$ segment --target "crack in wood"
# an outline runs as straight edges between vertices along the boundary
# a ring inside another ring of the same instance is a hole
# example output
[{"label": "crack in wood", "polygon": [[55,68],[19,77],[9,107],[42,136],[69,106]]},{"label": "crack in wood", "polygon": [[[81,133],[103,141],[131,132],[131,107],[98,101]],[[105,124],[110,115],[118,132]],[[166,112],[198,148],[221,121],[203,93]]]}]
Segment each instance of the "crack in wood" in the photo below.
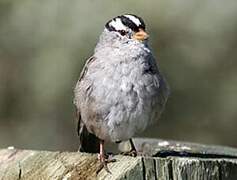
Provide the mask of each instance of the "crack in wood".
[{"label": "crack in wood", "polygon": [[19,161],[19,165],[17,166],[19,166],[18,179],[19,180],[21,179],[22,175],[22,169]]},{"label": "crack in wood", "polygon": [[220,162],[218,162],[217,166],[218,164],[218,176],[219,180],[222,180],[222,170]]},{"label": "crack in wood", "polygon": [[173,180],[174,179],[173,176],[173,163],[170,159],[168,163],[168,168],[169,180]]},{"label": "crack in wood", "polygon": [[143,176],[143,180],[146,180],[146,170],[144,157],[141,158],[142,166]]},{"label": "crack in wood", "polygon": [[172,150],[162,150],[158,152],[152,157],[158,157],[165,158],[170,156],[179,157],[189,157],[206,158],[204,159],[208,158],[213,159],[220,158],[233,159],[237,159],[237,156],[229,155],[214,154],[202,152],[194,152],[196,153],[192,152],[182,151],[183,152]]},{"label": "crack in wood", "polygon": [[158,180],[157,173],[157,168],[156,159],[153,159],[154,170],[154,174],[155,180]]}]

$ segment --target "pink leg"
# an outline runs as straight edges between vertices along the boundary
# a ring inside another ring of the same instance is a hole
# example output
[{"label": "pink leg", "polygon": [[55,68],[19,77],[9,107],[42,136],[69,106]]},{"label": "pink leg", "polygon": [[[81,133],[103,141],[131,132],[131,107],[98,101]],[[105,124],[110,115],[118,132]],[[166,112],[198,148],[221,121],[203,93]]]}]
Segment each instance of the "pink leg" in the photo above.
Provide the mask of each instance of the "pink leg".
[{"label": "pink leg", "polygon": [[109,160],[108,159],[105,153],[104,146],[104,140],[100,140],[100,153],[98,155],[98,159],[99,159],[101,164],[100,165],[98,170],[97,171],[97,175],[103,168],[109,173],[111,173],[108,168],[107,164],[111,162],[115,162],[116,161],[115,159]]}]

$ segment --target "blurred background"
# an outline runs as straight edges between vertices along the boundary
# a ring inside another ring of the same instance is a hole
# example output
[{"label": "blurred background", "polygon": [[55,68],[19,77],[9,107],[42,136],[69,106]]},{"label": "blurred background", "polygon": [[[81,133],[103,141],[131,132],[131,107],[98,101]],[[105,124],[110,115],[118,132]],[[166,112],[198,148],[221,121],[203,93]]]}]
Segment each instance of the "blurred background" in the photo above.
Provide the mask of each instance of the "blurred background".
[{"label": "blurred background", "polygon": [[150,44],[171,87],[171,94],[165,112],[157,125],[151,128],[141,136],[196,142],[210,144],[216,144],[237,147],[237,27],[237,0],[226,1],[220,0],[193,0],[189,1],[179,0],[154,0],[148,1],[132,0],[128,1],[92,0],[83,1],[79,0],[65,1],[61,0],[41,1],[25,0],[19,1],[1,0],[0,5],[0,149],[11,145],[19,148],[53,150],[67,150],[72,151],[77,150],[78,145],[74,112],[73,99],[73,89],[86,59],[91,55],[105,23],[112,17],[125,13],[131,13],[139,15],[145,20],[150,37]]}]

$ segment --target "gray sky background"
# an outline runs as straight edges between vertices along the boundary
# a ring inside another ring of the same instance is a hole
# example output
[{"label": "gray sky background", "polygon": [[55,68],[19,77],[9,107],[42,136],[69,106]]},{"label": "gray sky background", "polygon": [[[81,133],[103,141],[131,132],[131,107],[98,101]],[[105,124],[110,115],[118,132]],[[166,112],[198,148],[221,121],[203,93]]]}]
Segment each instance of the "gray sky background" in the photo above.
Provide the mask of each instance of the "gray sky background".
[{"label": "gray sky background", "polygon": [[78,144],[75,129],[74,108],[72,104],[73,94],[73,89],[85,61],[92,53],[104,25],[111,17],[126,13],[131,13],[139,15],[145,20],[150,37],[150,45],[171,87],[171,95],[164,113],[158,124],[141,135],[150,137],[197,142],[201,143],[227,145],[237,147],[237,48],[237,0],[208,0],[204,1],[196,0],[187,1],[181,0],[153,0],[147,1],[133,0],[127,1],[91,0],[83,1],[79,0],[67,1],[60,0],[42,1],[10,1],[6,0],[0,2],[0,149],[12,145],[21,148],[60,150],[76,150]]}]

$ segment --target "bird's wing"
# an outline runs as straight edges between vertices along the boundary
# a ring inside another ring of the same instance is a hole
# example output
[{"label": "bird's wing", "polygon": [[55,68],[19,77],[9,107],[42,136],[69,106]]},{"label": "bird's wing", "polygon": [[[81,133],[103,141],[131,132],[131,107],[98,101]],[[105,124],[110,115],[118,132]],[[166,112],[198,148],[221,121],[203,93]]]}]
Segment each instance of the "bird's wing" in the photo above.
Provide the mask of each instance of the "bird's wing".
[{"label": "bird's wing", "polygon": [[149,74],[153,76],[153,85],[157,92],[155,94],[151,101],[152,101],[152,110],[153,108],[152,115],[152,122],[156,122],[156,121],[160,116],[163,111],[169,95],[169,87],[167,82],[160,71],[159,67],[156,62],[157,62],[155,58],[152,56],[150,56],[144,67],[144,73]]},{"label": "bird's wing", "polygon": [[93,56],[91,56],[86,62],[80,74],[79,81],[78,79],[79,83],[83,78],[85,75],[88,69],[88,67],[96,58]]},{"label": "bird's wing", "polygon": [[159,66],[157,66],[155,62],[157,62],[155,58],[153,56],[153,60],[151,62],[151,68],[149,68],[153,71],[152,72],[157,74],[158,72],[157,80],[158,78],[159,84],[158,82],[159,86],[159,93],[158,93],[159,104],[161,107],[161,112],[162,112],[164,108],[168,98],[170,92],[168,83],[167,82],[165,78],[160,71]]},{"label": "bird's wing", "polygon": [[77,131],[79,138],[79,150],[80,152],[95,153],[99,153],[99,146],[100,140],[93,134],[89,132],[88,131],[85,125],[81,119],[81,116],[79,111],[77,111],[77,114],[76,114],[78,122],[77,125]]},{"label": "bird's wing", "polygon": [[[81,118],[80,110],[77,108],[76,112],[77,126],[77,133],[79,137],[80,142],[79,149],[82,152],[94,153],[98,153],[99,151],[99,139],[93,134],[89,133],[86,127]],[[95,59],[95,57],[91,56],[86,62],[80,74],[79,80],[78,80],[77,84],[79,84],[81,80],[82,81],[84,77],[87,72],[89,64],[91,64]]]},{"label": "bird's wing", "polygon": [[[82,81],[88,69],[89,64],[95,60],[94,56],[92,56],[88,59],[87,60],[81,72],[78,80],[77,85]],[[81,118],[79,109],[77,108],[76,112],[77,126],[77,133],[79,137],[80,135],[80,128],[82,121],[81,123]],[[74,100],[74,104],[76,104],[75,102],[75,98]]]}]

